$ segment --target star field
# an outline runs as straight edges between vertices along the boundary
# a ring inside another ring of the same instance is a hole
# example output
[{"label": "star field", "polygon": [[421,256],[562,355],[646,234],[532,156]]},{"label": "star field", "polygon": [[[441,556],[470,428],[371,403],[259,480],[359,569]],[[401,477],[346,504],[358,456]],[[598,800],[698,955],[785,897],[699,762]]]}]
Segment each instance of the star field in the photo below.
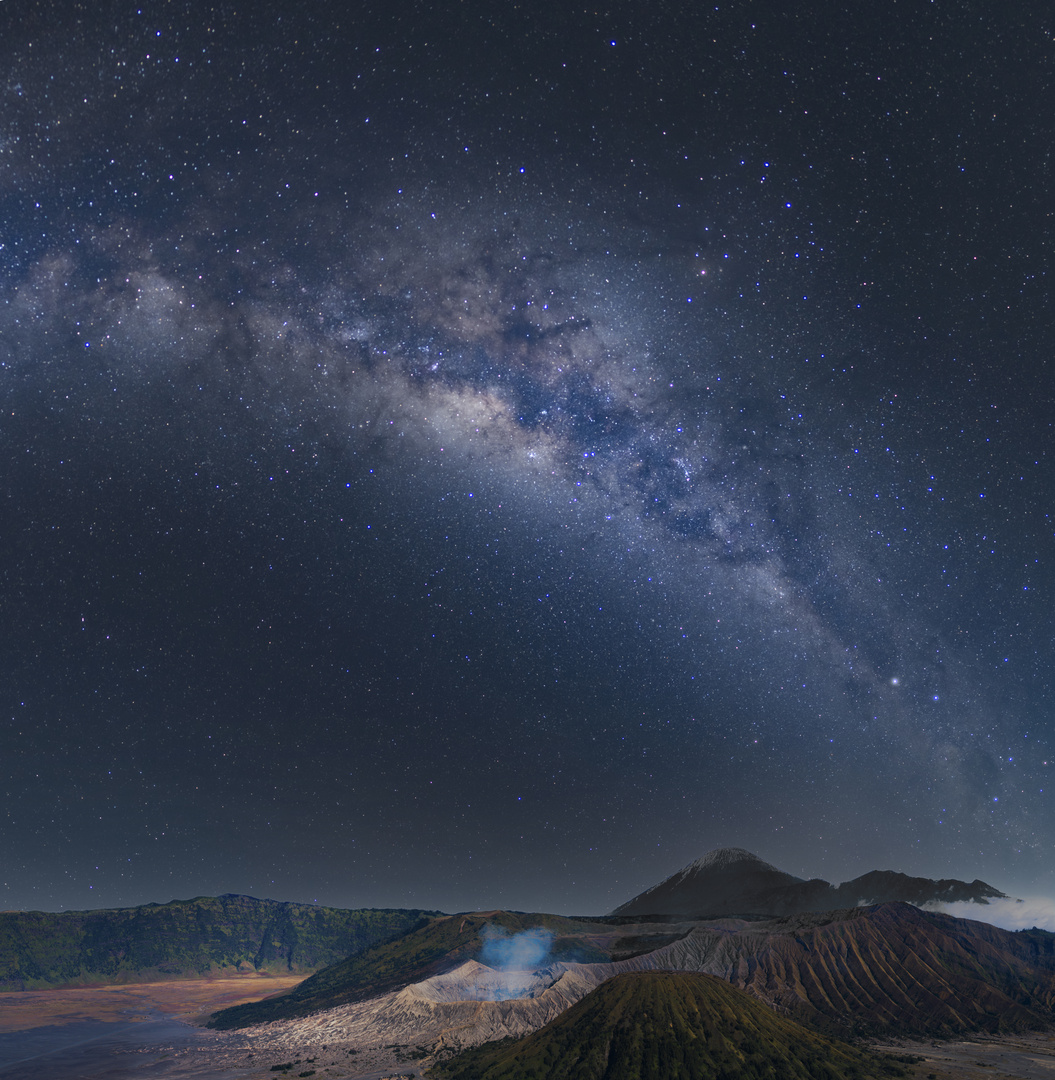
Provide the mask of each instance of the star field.
[{"label": "star field", "polygon": [[744,0],[725,5],[570,7],[262,4],[246,14],[204,4],[6,4],[0,14],[0,528],[3,905],[13,908],[92,908],[230,891],[340,905],[604,912],[714,846],[744,846],[791,872],[841,881],[875,868],[985,881],[1018,894],[1050,892],[1055,816],[1051,801],[1053,525],[1050,255],[1052,32],[1042,19],[970,2],[797,10]]}]

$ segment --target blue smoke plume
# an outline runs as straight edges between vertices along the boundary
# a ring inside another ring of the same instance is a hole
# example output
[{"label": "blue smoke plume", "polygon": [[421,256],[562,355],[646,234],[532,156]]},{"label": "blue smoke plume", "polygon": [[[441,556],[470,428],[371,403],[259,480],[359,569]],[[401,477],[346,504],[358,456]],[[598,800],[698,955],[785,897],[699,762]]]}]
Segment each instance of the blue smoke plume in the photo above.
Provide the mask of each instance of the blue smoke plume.
[{"label": "blue smoke plume", "polygon": [[487,924],[482,931],[483,945],[480,961],[488,966],[501,970],[516,970],[533,969],[543,965],[550,952],[555,935],[552,931],[542,928],[529,929],[510,935],[499,926]]}]

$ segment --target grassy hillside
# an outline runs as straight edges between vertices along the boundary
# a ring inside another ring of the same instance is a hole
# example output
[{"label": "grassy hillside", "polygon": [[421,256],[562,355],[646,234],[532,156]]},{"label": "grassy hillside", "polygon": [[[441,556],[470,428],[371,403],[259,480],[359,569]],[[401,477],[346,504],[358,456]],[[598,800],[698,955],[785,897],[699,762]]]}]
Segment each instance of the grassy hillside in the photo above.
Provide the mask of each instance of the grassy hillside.
[{"label": "grassy hillside", "polygon": [[723,980],[708,975],[678,972],[642,972],[617,976],[603,984],[547,1026],[522,1039],[485,1044],[434,1067],[428,1074],[438,1080],[730,1080],[773,1080],[856,1080],[905,1075],[905,1071],[898,1063],[828,1039],[782,1017]]},{"label": "grassy hillside", "polygon": [[609,954],[597,948],[588,938],[594,927],[561,916],[499,912],[423,917],[416,927],[401,937],[373,947],[317,973],[283,996],[217,1012],[208,1026],[220,1029],[238,1028],[274,1020],[292,1018],[381,995],[448,970],[465,961],[479,957],[483,944],[482,931],[489,923],[511,933],[542,927],[555,933],[551,959],[601,962],[609,960]]},{"label": "grassy hillside", "polygon": [[306,973],[334,963],[416,925],[424,913],[417,910],[345,910],[227,895],[130,908],[58,913],[34,912],[0,912],[0,990],[21,990],[63,985],[113,983],[187,977],[240,970]]}]

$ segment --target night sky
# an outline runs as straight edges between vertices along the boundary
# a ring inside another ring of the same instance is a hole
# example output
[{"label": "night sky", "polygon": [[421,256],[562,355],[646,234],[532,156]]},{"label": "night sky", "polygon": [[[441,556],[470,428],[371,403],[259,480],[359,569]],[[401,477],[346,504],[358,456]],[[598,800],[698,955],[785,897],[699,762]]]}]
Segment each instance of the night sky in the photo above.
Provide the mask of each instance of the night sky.
[{"label": "night sky", "polygon": [[1055,311],[1053,307],[1055,18],[1036,5],[965,0],[577,4],[507,2],[52,3],[6,0],[0,21],[0,908],[116,907],[226,891],[335,905],[605,912],[715,846],[743,846],[791,873],[842,881],[874,868],[987,881],[1017,895],[1055,893]]}]

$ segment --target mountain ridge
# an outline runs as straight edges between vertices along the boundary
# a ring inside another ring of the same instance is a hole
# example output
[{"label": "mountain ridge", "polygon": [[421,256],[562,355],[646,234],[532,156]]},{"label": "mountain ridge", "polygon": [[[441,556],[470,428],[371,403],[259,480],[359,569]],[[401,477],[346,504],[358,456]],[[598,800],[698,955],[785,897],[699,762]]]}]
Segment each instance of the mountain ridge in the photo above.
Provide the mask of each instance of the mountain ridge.
[{"label": "mountain ridge", "polygon": [[237,971],[307,974],[331,965],[378,942],[406,931],[427,913],[414,909],[343,909],[225,894],[135,907],[61,912],[0,912],[0,991],[191,978]]},{"label": "mountain ridge", "polygon": [[1007,895],[978,879],[970,883],[954,879],[930,879],[910,876],[897,871],[876,870],[837,885],[818,878],[806,880],[787,873],[742,848],[720,848],[707,853],[614,909],[611,916],[671,915],[706,917],[755,914],[766,916],[788,915],[808,911],[822,911],[895,901],[917,904],[969,901],[984,904],[990,899],[1008,899]]}]

